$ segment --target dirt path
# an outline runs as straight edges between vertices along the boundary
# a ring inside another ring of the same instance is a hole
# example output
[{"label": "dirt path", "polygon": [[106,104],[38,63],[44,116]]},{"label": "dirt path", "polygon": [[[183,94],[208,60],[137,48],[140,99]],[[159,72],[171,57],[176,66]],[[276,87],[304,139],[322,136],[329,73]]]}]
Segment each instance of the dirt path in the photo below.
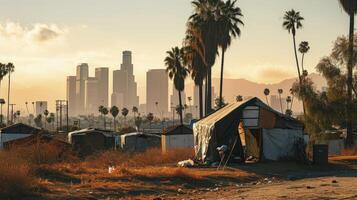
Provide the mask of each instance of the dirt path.
[{"label": "dirt path", "polygon": [[280,183],[274,184],[267,184],[260,186],[255,186],[238,188],[235,190],[227,192],[221,192],[217,195],[211,198],[207,196],[206,200],[207,199],[270,199],[317,199],[357,199],[357,177],[326,177],[324,178],[318,178],[306,179],[294,181],[284,181]]}]

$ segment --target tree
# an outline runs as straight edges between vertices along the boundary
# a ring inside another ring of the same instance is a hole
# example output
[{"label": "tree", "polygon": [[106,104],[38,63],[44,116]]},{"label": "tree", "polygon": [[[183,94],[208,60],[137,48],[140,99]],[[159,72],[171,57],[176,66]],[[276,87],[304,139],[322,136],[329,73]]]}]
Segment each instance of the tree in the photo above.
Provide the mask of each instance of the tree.
[{"label": "tree", "polygon": [[203,109],[204,111],[203,102],[203,82],[207,75],[207,67],[205,62],[204,49],[204,45],[201,36],[201,32],[192,22],[188,22],[187,26],[186,35],[184,42],[184,59],[185,63],[190,71],[194,84],[198,87],[199,91],[199,117],[203,119]]},{"label": "tree", "polygon": [[217,97],[214,102],[215,104],[215,110],[217,110],[227,105],[227,104],[224,99],[225,98],[222,99],[218,97]]},{"label": "tree", "polygon": [[135,118],[135,122],[134,122],[136,126],[138,131],[139,131],[143,120],[142,121],[142,117],[140,115]]},{"label": "tree", "polygon": [[223,81],[224,63],[225,53],[228,48],[231,44],[232,40],[241,35],[241,31],[239,27],[240,25],[244,25],[244,24],[240,18],[243,17],[242,13],[240,8],[236,6],[236,0],[230,1],[232,0],[228,0],[222,4],[221,7],[222,11],[218,23],[220,27],[220,35],[218,44],[221,49],[222,53],[221,54],[221,63],[220,86],[220,93],[219,98],[221,102],[219,106],[223,106]]},{"label": "tree", "polygon": [[138,114],[138,112],[139,112],[137,107],[135,106],[133,106],[132,111],[134,115],[134,120],[136,118],[136,114]]},{"label": "tree", "polygon": [[212,68],[215,62],[218,51],[219,40],[220,36],[220,25],[218,21],[222,12],[221,8],[223,3],[221,0],[193,0],[192,4],[194,8],[194,14],[190,16],[189,20],[195,28],[199,30],[200,37],[204,45],[204,60],[207,67],[206,70],[206,85],[205,83],[206,96],[205,101],[206,99],[206,115],[212,112]]},{"label": "tree", "polygon": [[55,113],[50,113],[50,117],[49,118],[51,119],[52,125],[52,129],[55,130],[54,124],[55,120]]},{"label": "tree", "polygon": [[[300,12],[296,12],[293,8],[292,10],[288,11],[285,12],[283,24],[283,28],[287,30],[288,32],[292,34],[293,38],[294,51],[295,55],[296,65],[297,68],[299,81],[300,85],[302,85],[302,79],[299,64],[296,46],[296,34],[297,30],[303,27],[302,22],[304,19],[305,18],[301,17]],[[303,103],[304,113],[305,115],[305,110],[304,101],[302,98]]]},{"label": "tree", "polygon": [[36,126],[40,128],[42,128],[42,116],[40,113],[34,120]]},{"label": "tree", "polygon": [[8,75],[8,97],[7,101],[8,105],[7,112],[7,119],[9,124],[9,118],[10,120],[9,116],[10,108],[9,109],[10,103],[10,98],[11,82],[11,73],[13,73],[15,68],[15,67],[12,63],[8,63],[6,66],[6,68]]},{"label": "tree", "polygon": [[48,114],[49,116],[49,111],[46,109],[43,114],[44,114],[45,118],[45,128],[46,130],[47,121],[47,119],[46,121]]},{"label": "tree", "polygon": [[352,107],[352,97],[353,67],[355,63],[354,62],[354,38],[354,17],[356,13],[357,15],[357,2],[354,0],[338,0],[345,11],[349,16],[350,20],[349,33],[349,48],[348,46],[349,57],[347,67],[347,91],[346,108],[347,114],[346,118],[347,126],[347,138],[346,142],[348,146],[353,146],[353,142],[352,123],[352,113],[347,111],[351,111]]},{"label": "tree", "polygon": [[303,73],[305,69],[304,68],[304,59],[306,52],[307,54],[310,49],[309,43],[306,41],[304,41],[300,43],[299,48],[299,52],[302,54],[301,67]]},{"label": "tree", "polygon": [[121,111],[122,116],[123,115],[125,122],[126,124],[126,116],[128,115],[129,111],[127,108],[123,108]]},{"label": "tree", "polygon": [[238,102],[242,102],[243,100],[243,96],[241,95],[237,95],[236,98],[237,103]]},{"label": "tree", "polygon": [[8,70],[5,64],[0,63],[0,91],[1,89],[1,83],[4,77],[8,74]]},{"label": "tree", "polygon": [[106,131],[106,116],[109,112],[108,108],[104,107],[102,110],[102,113],[104,117],[104,128]]},{"label": "tree", "polygon": [[268,97],[270,94],[270,90],[267,88],[265,88],[264,91],[264,96],[265,94],[267,104],[269,105]]},{"label": "tree", "polygon": [[152,113],[148,113],[148,116],[147,114],[146,119],[149,121],[150,127],[151,130],[151,124],[154,119],[154,114]]},{"label": "tree", "polygon": [[112,106],[110,109],[110,114],[111,114],[113,118],[114,130],[114,131],[118,130],[116,128],[116,117],[118,116],[119,112],[119,108],[115,106]]},{"label": "tree", "polygon": [[279,101],[280,101],[281,113],[284,113],[283,109],[281,96],[283,93],[283,89],[278,89]]},{"label": "tree", "polygon": [[[172,51],[167,51],[167,56],[164,61],[167,68],[166,69],[170,79],[173,80],[174,86],[177,91],[178,91],[179,101],[179,106],[182,107],[182,101],[181,92],[184,91],[185,85],[185,79],[187,76],[189,72],[188,71],[184,66],[184,50],[179,48],[180,47],[175,47],[170,50]],[[183,124],[183,120],[182,111],[180,114],[180,122],[182,126]]]}]

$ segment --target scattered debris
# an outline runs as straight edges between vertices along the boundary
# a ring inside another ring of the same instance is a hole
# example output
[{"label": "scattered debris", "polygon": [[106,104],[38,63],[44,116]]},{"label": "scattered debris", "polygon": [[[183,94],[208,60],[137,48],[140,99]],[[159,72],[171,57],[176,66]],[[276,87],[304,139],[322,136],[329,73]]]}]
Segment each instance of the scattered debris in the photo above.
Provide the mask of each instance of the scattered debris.
[{"label": "scattered debris", "polygon": [[190,167],[194,166],[194,161],[190,159],[189,159],[187,160],[186,160],[178,162],[177,166],[180,167]]}]

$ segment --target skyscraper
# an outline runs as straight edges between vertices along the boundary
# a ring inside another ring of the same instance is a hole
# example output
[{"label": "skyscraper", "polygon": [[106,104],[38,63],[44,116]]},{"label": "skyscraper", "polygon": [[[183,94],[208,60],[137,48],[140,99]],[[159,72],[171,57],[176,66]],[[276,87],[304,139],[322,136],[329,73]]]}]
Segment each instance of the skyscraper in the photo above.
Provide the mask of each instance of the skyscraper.
[{"label": "skyscraper", "polygon": [[98,98],[99,100],[98,89],[98,85],[99,87],[98,81],[96,78],[92,77],[88,77],[85,81],[85,113],[88,114],[96,114],[99,106],[100,106],[99,103]]},{"label": "skyscraper", "polygon": [[74,116],[76,113],[76,76],[67,76],[67,94],[66,94],[69,106],[69,114],[70,116]]},{"label": "skyscraper", "polygon": [[165,69],[152,69],[147,72],[147,81],[146,88],[147,86],[146,93],[147,96],[146,101],[147,101],[146,106],[147,107],[146,112],[149,113],[149,112],[153,113],[157,116],[161,117],[161,115],[165,116],[168,112],[168,76]]},{"label": "skyscraper", "polygon": [[109,80],[109,69],[107,68],[96,68],[95,71],[95,77],[97,81],[97,88],[98,104],[105,106],[103,107],[108,107],[108,100],[109,96],[108,92]]},{"label": "skyscraper", "polygon": [[127,108],[130,109],[134,106],[138,107],[139,105],[139,98],[137,95],[137,84],[135,81],[135,77],[133,73],[132,54],[130,51],[124,51],[122,60],[123,60],[120,70],[115,70],[113,73],[113,86],[112,101],[112,106],[115,105],[117,106],[122,105]]},{"label": "skyscraper", "polygon": [[76,100],[77,98],[76,105],[76,110],[78,114],[83,113],[85,110],[85,82],[87,79],[89,74],[88,69],[89,68],[87,63],[82,63],[77,66],[76,75]]}]

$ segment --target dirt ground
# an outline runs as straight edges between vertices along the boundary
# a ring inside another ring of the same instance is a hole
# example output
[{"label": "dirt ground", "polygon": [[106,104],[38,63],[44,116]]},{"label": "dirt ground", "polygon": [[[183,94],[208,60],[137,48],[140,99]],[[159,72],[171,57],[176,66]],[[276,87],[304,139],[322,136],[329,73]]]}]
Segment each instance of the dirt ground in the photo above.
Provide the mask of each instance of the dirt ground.
[{"label": "dirt ground", "polygon": [[170,199],[357,199],[357,155],[348,157],[339,157],[331,158],[329,165],[325,166],[302,165],[289,162],[280,162],[249,164],[232,166],[223,171],[218,171],[213,168],[199,168],[181,169],[173,167],[156,167],[126,170],[116,174],[109,174],[105,171],[95,171],[85,170],[73,172],[70,168],[54,171],[50,170],[41,172],[43,178],[41,179],[43,187],[39,192],[38,196],[29,199],[146,199],[153,199],[157,200]]}]

